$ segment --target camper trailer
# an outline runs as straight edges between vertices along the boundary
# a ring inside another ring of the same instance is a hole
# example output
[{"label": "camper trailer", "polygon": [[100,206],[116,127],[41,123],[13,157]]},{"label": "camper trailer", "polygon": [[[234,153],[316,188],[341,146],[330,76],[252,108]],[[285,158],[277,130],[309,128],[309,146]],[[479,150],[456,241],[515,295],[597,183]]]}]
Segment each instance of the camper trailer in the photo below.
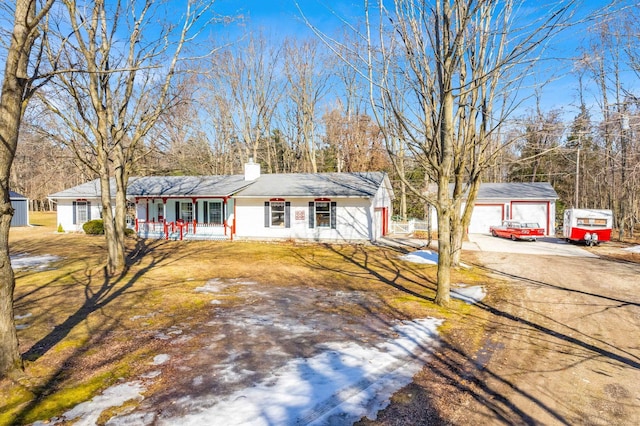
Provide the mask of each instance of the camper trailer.
[{"label": "camper trailer", "polygon": [[568,241],[579,242],[583,242],[587,245],[592,246],[596,245],[603,241],[609,241],[611,236],[613,217],[611,210],[591,209],[580,209],[574,208],[565,210],[564,214],[563,229],[563,237]]}]

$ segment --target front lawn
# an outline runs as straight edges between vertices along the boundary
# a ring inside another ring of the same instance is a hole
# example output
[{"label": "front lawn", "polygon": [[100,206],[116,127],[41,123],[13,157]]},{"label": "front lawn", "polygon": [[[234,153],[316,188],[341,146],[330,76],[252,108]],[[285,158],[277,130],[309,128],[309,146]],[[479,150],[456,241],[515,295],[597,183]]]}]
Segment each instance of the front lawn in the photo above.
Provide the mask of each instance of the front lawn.
[{"label": "front lawn", "polygon": [[[31,222],[37,226],[12,230],[10,239],[11,255],[42,260],[27,263],[16,271],[15,312],[21,351],[25,360],[24,374],[0,381],[0,424],[23,424],[58,416],[114,384],[152,373],[158,367],[148,360],[166,351],[167,340],[162,337],[197,329],[182,344],[181,351],[197,351],[209,335],[220,335],[226,352],[234,352],[247,343],[211,325],[214,318],[240,311],[253,302],[242,293],[242,283],[252,283],[260,299],[268,298],[271,288],[290,295],[315,294],[330,295],[310,300],[309,312],[326,314],[328,318],[347,318],[347,323],[366,322],[371,318],[387,321],[429,317],[452,319],[467,315],[483,316],[482,312],[457,301],[452,301],[452,310],[446,311],[434,305],[436,266],[409,263],[400,259],[401,252],[388,248],[360,245],[327,245],[286,243],[128,240],[129,267],[121,277],[108,278],[103,275],[104,242],[102,237],[79,234],[58,234],[50,214],[31,213]],[[487,278],[468,270],[454,271],[452,282],[469,284],[484,283]],[[295,348],[300,356],[311,356],[322,336],[306,339],[307,346]],[[158,380],[146,392],[161,394],[172,384],[168,380]],[[226,282],[225,290],[213,300],[208,288]],[[273,310],[302,309],[298,305],[284,301]],[[130,409],[139,402],[129,401],[123,409]],[[451,321],[440,331],[445,333],[452,328]]]}]

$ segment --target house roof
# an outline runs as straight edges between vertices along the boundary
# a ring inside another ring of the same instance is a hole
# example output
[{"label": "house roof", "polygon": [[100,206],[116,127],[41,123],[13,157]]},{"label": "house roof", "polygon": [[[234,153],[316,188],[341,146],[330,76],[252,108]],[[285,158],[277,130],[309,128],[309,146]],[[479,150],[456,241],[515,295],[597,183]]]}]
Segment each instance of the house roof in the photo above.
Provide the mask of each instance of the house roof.
[{"label": "house roof", "polygon": [[479,189],[477,199],[518,199],[522,200],[533,199],[559,199],[558,195],[549,182],[536,182],[532,183],[482,183]]},{"label": "house roof", "polygon": [[[243,175],[219,176],[164,176],[134,177],[130,178],[127,192],[127,196],[164,197],[220,197],[233,195],[247,198],[264,197],[373,197],[385,180],[386,174],[382,172],[368,172],[366,173],[336,173],[264,174],[252,181],[245,180]],[[97,179],[53,194],[48,197],[56,199],[100,198],[100,183]],[[111,189],[112,197],[116,196],[113,183]]]},{"label": "house roof", "polygon": [[263,197],[374,197],[385,178],[386,174],[382,172],[364,172],[362,173],[321,173],[267,174],[262,175],[249,186],[241,191],[236,195],[238,198]]},{"label": "house roof", "polygon": [[[49,198],[56,199],[66,199],[89,198],[100,198],[100,183],[99,179],[96,179],[50,195]],[[115,189],[114,185],[111,185],[111,193],[112,197],[115,197]]]},{"label": "house roof", "polygon": [[127,195],[132,196],[161,196],[166,197],[189,196],[210,196],[214,197],[223,196],[229,196],[252,183],[245,180],[243,175],[231,175],[229,176],[159,176],[131,178],[129,184],[127,191]]}]

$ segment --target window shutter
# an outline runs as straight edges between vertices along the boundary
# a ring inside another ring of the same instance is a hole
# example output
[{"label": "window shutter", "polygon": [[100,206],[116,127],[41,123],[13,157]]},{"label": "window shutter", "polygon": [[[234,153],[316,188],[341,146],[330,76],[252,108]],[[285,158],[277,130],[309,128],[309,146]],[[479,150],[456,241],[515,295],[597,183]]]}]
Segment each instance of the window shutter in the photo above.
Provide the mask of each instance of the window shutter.
[{"label": "window shutter", "polygon": [[290,211],[291,203],[289,202],[285,202],[285,215],[284,220],[285,224],[285,228],[289,228],[291,227],[290,220]]},{"label": "window shutter", "polygon": [[195,222],[198,222],[198,203],[197,201],[192,203],[192,208],[193,210],[192,217]]},{"label": "window shutter", "polygon": [[86,203],[87,213],[87,219],[89,222],[92,218],[91,217],[91,203],[89,202]]},{"label": "window shutter", "polygon": [[331,202],[330,207],[331,205],[331,216],[330,221],[331,221],[330,225],[331,229],[336,229],[336,224],[337,220],[336,216],[337,206],[336,202]]},{"label": "window shutter", "polygon": [[309,204],[309,228],[314,228],[314,221],[315,207],[315,203],[312,201],[310,201]]},{"label": "window shutter", "polygon": [[209,223],[209,219],[208,210],[209,202],[205,201],[203,205],[203,214],[204,216],[202,222],[205,223]]},{"label": "window shutter", "polygon": [[177,201],[175,203],[175,221],[176,221],[181,218],[180,215],[180,203],[181,202]]},{"label": "window shutter", "polygon": [[75,201],[73,201],[73,219],[72,223],[75,224],[77,224],[77,202]]},{"label": "window shutter", "polygon": [[264,227],[268,228],[269,226],[270,228],[270,202],[266,201],[264,203]]}]

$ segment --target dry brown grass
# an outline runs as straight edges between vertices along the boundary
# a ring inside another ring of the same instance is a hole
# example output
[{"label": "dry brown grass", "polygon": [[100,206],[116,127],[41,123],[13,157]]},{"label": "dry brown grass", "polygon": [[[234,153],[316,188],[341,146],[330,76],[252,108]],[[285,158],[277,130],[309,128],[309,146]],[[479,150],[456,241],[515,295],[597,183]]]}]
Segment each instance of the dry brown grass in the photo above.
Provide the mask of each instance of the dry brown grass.
[{"label": "dry brown grass", "polygon": [[[90,398],[119,380],[127,380],[151,369],[147,359],[159,353],[162,342],[153,337],[159,332],[177,324],[198,324],[205,320],[205,306],[211,298],[193,291],[213,278],[253,280],[266,287],[316,288],[367,292],[382,301],[374,306],[347,307],[331,304],[316,307],[331,313],[365,316],[374,308],[377,315],[391,319],[436,316],[454,319],[471,318],[481,334],[483,312],[454,300],[452,310],[447,311],[433,305],[436,267],[401,262],[393,249],[359,245],[278,244],[254,242],[175,242],[129,239],[127,243],[130,256],[128,268],[121,276],[109,278],[103,274],[104,244],[102,237],[56,233],[55,214],[33,214],[30,221],[38,226],[11,230],[10,242],[12,254],[55,255],[60,257],[48,270],[16,271],[15,315],[32,315],[18,322],[30,325],[18,331],[20,348],[25,360],[24,374],[0,381],[0,425],[29,423],[59,415],[77,404]],[[451,281],[472,284],[487,279],[471,271],[455,271]],[[244,302],[235,299],[231,290],[223,300],[227,307]],[[460,328],[449,324],[445,331]],[[144,317],[144,321],[132,321],[136,317]]]}]

